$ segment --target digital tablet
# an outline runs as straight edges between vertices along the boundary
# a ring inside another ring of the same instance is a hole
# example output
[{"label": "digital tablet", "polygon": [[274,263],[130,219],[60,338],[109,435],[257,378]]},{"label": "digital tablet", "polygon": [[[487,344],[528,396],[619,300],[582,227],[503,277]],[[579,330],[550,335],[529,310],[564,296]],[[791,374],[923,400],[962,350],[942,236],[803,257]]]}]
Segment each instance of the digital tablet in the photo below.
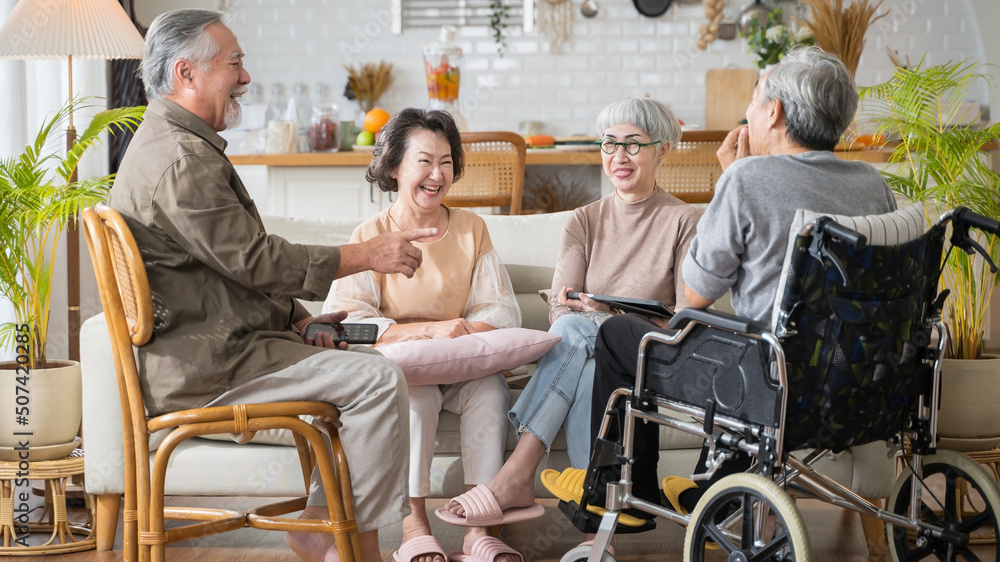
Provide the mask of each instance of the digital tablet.
[{"label": "digital tablet", "polygon": [[[660,301],[623,297],[584,293],[593,300],[607,304],[610,306],[624,311],[667,318],[673,317],[674,313],[672,309]],[[579,298],[579,292],[571,291],[567,293],[567,298]]]}]

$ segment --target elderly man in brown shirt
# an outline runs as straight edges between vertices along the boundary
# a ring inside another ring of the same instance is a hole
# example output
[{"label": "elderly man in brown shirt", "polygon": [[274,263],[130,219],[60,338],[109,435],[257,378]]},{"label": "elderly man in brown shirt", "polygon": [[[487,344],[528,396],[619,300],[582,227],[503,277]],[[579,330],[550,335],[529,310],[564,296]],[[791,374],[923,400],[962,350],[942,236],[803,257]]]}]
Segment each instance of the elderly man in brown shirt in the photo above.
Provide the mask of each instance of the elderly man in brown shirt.
[{"label": "elderly man in brown shirt", "polygon": [[[408,406],[405,381],[396,365],[375,352],[337,347],[325,333],[315,340],[302,338],[306,325],[313,321],[338,322],[346,316],[338,312],[313,319],[296,299],[323,300],[333,279],[365,270],[413,275],[422,257],[410,240],[435,235],[435,228],[383,235],[364,243],[333,247],[298,245],[268,234],[248,193],[224,152],[227,143],[216,133],[239,122],[238,98],[251,80],[242,63],[243,55],[235,35],[221,22],[221,13],[202,10],[179,10],[158,16],[148,31],[141,73],[151,104],[122,162],[109,203],[123,215],[134,234],[147,268],[156,318],[152,342],[137,350],[145,404],[150,415],[209,405],[314,399],[331,403],[341,409],[341,437],[349,463],[364,560],[381,560],[376,529],[402,519],[407,513]],[[332,536],[292,532],[287,541],[297,554],[307,560],[336,560]],[[325,517],[327,509],[316,473],[304,517]]]}]

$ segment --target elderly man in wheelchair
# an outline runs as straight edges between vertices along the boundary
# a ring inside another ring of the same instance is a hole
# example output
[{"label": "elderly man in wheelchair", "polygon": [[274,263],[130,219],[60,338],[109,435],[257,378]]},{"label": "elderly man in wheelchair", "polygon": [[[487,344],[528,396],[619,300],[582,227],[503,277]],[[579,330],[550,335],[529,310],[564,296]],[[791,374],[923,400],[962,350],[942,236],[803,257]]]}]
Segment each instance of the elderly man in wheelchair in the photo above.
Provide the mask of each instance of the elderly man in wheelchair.
[{"label": "elderly man in wheelchair", "polygon": [[[593,543],[570,551],[562,560],[614,560],[609,551],[613,533],[650,530],[658,516],[685,526],[684,560],[704,560],[707,551],[723,550],[727,560],[811,560],[808,536],[789,492],[827,502],[886,522],[893,559],[979,559],[968,548],[970,536],[997,532],[1000,495],[995,481],[978,464],[957,453],[935,450],[940,355],[947,338],[939,319],[945,295],[937,292],[947,227],[951,223],[951,245],[966,251],[981,250],[969,235],[970,227],[1000,235],[998,222],[960,208],[946,213],[929,229],[923,205],[898,210],[884,179],[866,163],[840,161],[831,151],[855,112],[857,100],[853,79],[838,59],[814,48],[794,51],[761,78],[747,113],[748,126],[733,131],[718,153],[725,170],[682,268],[692,307],[678,312],[667,322],[630,314],[608,319],[597,336],[592,435],[597,436],[588,470],[543,471],[543,483],[561,500],[560,507],[581,531],[596,533]],[[884,510],[813,468],[824,456],[879,440],[887,443],[889,456],[906,446],[912,456],[895,485]],[[703,453],[690,478],[676,476],[656,481],[660,424],[703,437]],[[736,316],[704,309],[730,290]],[[944,479],[944,486],[928,486],[926,482]]]}]

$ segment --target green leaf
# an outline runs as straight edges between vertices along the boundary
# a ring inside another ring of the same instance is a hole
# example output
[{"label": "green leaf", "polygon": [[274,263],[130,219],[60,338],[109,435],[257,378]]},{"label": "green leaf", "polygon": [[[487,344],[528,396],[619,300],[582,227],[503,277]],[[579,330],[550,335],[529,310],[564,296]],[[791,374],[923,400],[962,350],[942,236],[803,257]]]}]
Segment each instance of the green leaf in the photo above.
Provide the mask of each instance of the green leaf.
[{"label": "green leaf", "polygon": [[[44,121],[33,141],[16,157],[0,160],[0,293],[14,305],[15,325],[28,324],[34,337],[29,364],[34,368],[44,363],[52,280],[62,231],[70,220],[75,220],[81,210],[106,199],[114,176],[85,178],[77,182],[68,182],[80,159],[88,150],[101,142],[104,134],[135,129],[142,117],[143,107],[115,109],[98,112],[72,148],[66,153],[63,143],[50,143],[54,133],[61,133],[71,112],[97,106],[87,98],[73,99]],[[12,337],[11,327],[0,327],[0,344]]]},{"label": "green leaf", "polygon": [[68,182],[80,159],[93,145],[100,144],[105,133],[114,133],[127,130],[133,132],[141,120],[145,107],[128,107],[102,111],[96,114],[87,128],[77,139],[72,149],[68,152],[59,169],[59,173],[63,180]]},{"label": "green leaf", "polygon": [[[990,76],[979,72],[979,65],[972,61],[951,62],[926,68],[922,59],[919,64],[909,69],[898,69],[887,82],[859,89],[866,116],[874,120],[877,134],[899,142],[889,159],[890,167],[882,173],[892,189],[912,202],[926,202],[939,213],[962,206],[982,215],[995,218],[1000,217],[1000,174],[991,168],[988,154],[983,150],[986,145],[1000,138],[1000,124],[982,126],[974,116],[963,114],[961,102],[968,100],[973,86],[984,82],[993,88]],[[952,291],[948,306],[949,356],[962,358],[976,358],[982,353],[989,303],[1000,281],[1000,274],[990,272],[982,259],[957,251],[947,255],[941,284]],[[1000,243],[994,235],[978,240],[995,262],[1000,263]]]}]

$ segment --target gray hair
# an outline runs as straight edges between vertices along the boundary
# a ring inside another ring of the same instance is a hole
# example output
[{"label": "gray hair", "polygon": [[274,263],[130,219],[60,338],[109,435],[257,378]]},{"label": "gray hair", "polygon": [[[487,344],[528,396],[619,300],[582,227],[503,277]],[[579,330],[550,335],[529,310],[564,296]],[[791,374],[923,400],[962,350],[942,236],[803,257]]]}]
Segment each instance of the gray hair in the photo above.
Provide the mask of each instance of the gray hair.
[{"label": "gray hair", "polygon": [[786,133],[791,141],[813,150],[832,150],[854,117],[859,102],[854,78],[840,59],[816,47],[800,47],[789,52],[782,60],[765,78],[761,88],[761,104],[776,99],[781,101],[785,115]]},{"label": "gray hair", "polygon": [[677,118],[671,109],[665,103],[649,98],[632,97],[620,99],[606,106],[597,117],[596,124],[597,135],[602,136],[609,127],[621,124],[627,124],[635,126],[647,134],[652,141],[659,141],[675,146],[681,137],[681,129]]},{"label": "gray hair", "polygon": [[174,88],[172,70],[177,60],[185,60],[204,68],[214,55],[219,54],[220,46],[211,35],[205,32],[206,27],[214,23],[223,23],[223,12],[195,9],[182,9],[163,13],[154,19],[145,37],[145,48],[139,71],[145,86],[147,97],[150,101],[160,99],[173,93]]}]

